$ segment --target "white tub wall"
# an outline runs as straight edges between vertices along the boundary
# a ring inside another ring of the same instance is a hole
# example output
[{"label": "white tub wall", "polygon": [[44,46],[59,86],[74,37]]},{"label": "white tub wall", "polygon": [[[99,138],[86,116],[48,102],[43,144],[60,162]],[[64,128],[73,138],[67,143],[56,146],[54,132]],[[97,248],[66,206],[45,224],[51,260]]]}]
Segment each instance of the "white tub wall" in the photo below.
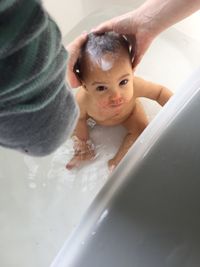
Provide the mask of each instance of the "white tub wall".
[{"label": "white tub wall", "polygon": [[175,29],[176,28],[180,31],[186,34],[192,38],[199,41],[200,39],[200,26],[199,28],[200,22],[200,11],[197,11],[189,17],[180,22],[175,25]]}]

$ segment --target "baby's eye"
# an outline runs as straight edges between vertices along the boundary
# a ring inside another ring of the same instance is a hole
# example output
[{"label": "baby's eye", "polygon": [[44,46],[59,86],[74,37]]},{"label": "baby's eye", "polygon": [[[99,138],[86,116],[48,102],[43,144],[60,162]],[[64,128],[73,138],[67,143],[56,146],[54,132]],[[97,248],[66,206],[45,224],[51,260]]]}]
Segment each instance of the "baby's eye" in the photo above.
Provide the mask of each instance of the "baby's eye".
[{"label": "baby's eye", "polygon": [[100,91],[104,91],[108,88],[105,86],[99,86],[95,88],[97,89],[95,90]]},{"label": "baby's eye", "polygon": [[121,86],[126,85],[128,83],[128,79],[126,79],[122,80],[119,84]]}]

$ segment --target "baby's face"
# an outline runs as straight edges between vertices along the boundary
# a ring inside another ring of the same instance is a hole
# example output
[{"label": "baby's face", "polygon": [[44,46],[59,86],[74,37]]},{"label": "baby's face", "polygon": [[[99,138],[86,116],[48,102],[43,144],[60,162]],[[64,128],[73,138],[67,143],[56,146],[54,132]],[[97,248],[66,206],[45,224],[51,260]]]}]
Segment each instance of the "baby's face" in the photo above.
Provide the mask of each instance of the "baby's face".
[{"label": "baby's face", "polygon": [[84,82],[83,84],[95,103],[98,108],[109,111],[118,110],[118,111],[122,110],[125,105],[132,100],[133,96],[133,72],[131,64],[129,57],[126,52],[121,51],[118,55],[106,54],[99,60],[95,62],[88,59],[86,66]]}]

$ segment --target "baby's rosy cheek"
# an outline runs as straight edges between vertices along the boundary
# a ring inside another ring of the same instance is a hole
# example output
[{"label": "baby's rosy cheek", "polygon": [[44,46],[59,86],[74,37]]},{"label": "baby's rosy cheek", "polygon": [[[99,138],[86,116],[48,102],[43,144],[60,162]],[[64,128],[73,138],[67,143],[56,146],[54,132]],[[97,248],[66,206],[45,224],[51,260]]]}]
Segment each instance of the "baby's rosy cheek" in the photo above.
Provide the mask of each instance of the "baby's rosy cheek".
[{"label": "baby's rosy cheek", "polygon": [[99,100],[98,103],[99,107],[102,108],[106,108],[108,105],[108,101],[104,100]]},{"label": "baby's rosy cheek", "polygon": [[133,96],[133,94],[129,94],[128,96],[124,97],[124,101],[127,102],[131,100]]}]

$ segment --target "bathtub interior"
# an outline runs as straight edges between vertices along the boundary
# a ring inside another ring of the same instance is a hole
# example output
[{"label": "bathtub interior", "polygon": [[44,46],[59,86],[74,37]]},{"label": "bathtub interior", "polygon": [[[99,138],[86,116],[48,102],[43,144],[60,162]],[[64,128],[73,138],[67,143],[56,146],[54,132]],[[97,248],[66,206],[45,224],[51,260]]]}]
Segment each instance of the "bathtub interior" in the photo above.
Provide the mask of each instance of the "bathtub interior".
[{"label": "bathtub interior", "polygon": [[[70,172],[65,170],[65,164],[72,155],[72,144],[70,139],[53,154],[44,158],[34,158],[6,149],[0,148],[0,234],[1,238],[0,243],[0,265],[5,267],[20,266],[39,267],[49,266],[67,238],[75,227],[96,195],[109,178],[109,172],[107,168],[107,162],[115,152],[125,133],[124,129],[120,127],[112,127],[104,128],[97,126],[91,130],[91,136],[95,141],[97,152],[97,158],[92,162],[83,166],[77,170]],[[139,76],[163,84],[175,91],[186,77],[197,67],[200,54],[199,47],[199,42],[177,28],[174,27],[160,35],[148,51],[135,73]],[[114,1],[118,6],[113,6],[110,0],[110,7],[106,7],[106,1],[101,1],[101,7],[99,1],[73,1],[73,6],[67,9],[70,16],[61,13],[61,7],[65,7],[66,3],[61,0],[58,8],[60,17],[53,9],[56,1],[50,0],[44,3],[62,28],[65,45],[83,30],[88,29],[101,21],[130,9],[128,5],[131,1],[127,1],[126,9],[119,4],[125,1]],[[157,104],[150,101],[142,100],[150,120],[152,120],[160,108]],[[137,6],[142,1],[134,1]],[[71,25],[67,29],[65,25]],[[70,15],[74,12],[75,16]],[[106,10],[102,11],[105,6]]]}]

